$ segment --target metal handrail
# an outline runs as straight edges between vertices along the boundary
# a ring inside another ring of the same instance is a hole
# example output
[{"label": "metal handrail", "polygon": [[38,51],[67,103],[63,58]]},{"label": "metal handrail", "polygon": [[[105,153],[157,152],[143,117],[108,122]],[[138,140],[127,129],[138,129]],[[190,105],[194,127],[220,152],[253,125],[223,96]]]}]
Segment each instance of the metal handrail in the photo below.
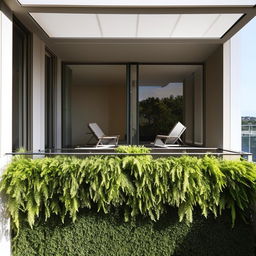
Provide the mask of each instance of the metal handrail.
[{"label": "metal handrail", "polygon": [[[94,156],[100,155],[107,156],[142,156],[146,155],[159,156],[178,156],[182,155],[201,156],[205,155],[224,156],[236,156],[234,155],[241,156],[252,156],[252,153],[245,152],[241,151],[235,151],[217,148],[212,148],[192,147],[177,147],[173,148],[152,148],[155,150],[182,150],[182,152],[161,152],[139,153],[128,153],[106,152],[91,152],[95,150],[95,149],[96,148],[90,149],[91,151],[89,152],[70,152],[75,150],[73,149],[49,149],[49,152],[44,151],[36,152],[16,152],[6,153],[6,155],[12,155],[10,156],[20,155],[43,156],[52,156],[63,155]],[[186,150],[219,150],[223,152],[186,152]],[[53,150],[57,151],[58,150],[68,150],[70,151],[69,152],[52,152]],[[111,149],[105,148],[107,149],[101,148],[100,149],[96,149],[97,150],[113,150],[113,148]]]}]

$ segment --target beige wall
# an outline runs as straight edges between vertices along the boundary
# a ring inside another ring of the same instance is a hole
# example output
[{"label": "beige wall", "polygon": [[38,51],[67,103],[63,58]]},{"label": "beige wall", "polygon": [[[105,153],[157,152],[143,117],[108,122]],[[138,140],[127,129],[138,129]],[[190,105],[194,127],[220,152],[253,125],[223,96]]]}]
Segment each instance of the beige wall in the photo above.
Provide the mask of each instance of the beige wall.
[{"label": "beige wall", "polygon": [[85,81],[81,81],[77,84],[72,84],[71,89],[71,110],[72,132],[72,146],[85,145],[91,136],[87,134],[89,132],[88,127],[88,123],[94,122],[98,123],[106,135],[121,135],[120,140],[125,140],[126,120],[126,99],[125,94],[126,90],[125,83],[125,76],[123,83],[117,83],[114,81],[107,81],[104,83],[89,83]]},{"label": "beige wall", "polygon": [[205,94],[205,112],[204,116],[205,120],[205,146],[210,147],[218,147],[223,148],[223,47],[221,46],[205,61],[205,88],[204,86]]},{"label": "beige wall", "polygon": [[198,68],[198,69],[194,74],[194,144],[198,145],[202,145],[203,143],[203,72],[202,68]]},{"label": "beige wall", "polygon": [[191,144],[202,145],[203,141],[203,100],[202,81],[203,77],[202,76],[202,69],[200,66],[198,69],[185,79],[183,83],[184,93],[184,123],[187,128],[185,134],[185,143]]},{"label": "beige wall", "polygon": [[194,92],[194,73],[192,74],[184,80],[183,88],[184,94],[184,102],[185,100],[184,109],[184,123],[187,128],[185,134],[185,142],[189,144],[193,144],[194,138]]}]

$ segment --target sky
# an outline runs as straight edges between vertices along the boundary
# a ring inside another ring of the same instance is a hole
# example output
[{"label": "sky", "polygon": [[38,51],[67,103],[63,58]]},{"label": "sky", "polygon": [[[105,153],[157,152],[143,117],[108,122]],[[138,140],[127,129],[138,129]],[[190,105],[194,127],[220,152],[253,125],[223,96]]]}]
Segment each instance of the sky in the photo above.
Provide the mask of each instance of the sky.
[{"label": "sky", "polygon": [[236,39],[239,39],[241,47],[240,50],[240,63],[236,63],[239,65],[242,86],[241,89],[241,116],[256,116],[256,18],[254,18],[236,35]]},{"label": "sky", "polygon": [[166,86],[162,87],[156,86],[140,86],[139,89],[139,101],[141,101],[149,97],[157,97],[161,99],[162,98],[168,97],[171,95],[173,95],[175,97],[181,95],[183,95],[183,83],[171,83]]}]

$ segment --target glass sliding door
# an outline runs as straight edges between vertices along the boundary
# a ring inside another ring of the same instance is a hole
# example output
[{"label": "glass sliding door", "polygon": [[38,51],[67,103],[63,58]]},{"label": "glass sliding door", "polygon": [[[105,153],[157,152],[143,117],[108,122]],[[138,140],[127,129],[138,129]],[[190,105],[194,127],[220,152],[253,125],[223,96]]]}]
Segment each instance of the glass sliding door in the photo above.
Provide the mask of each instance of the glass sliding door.
[{"label": "glass sliding door", "polygon": [[63,147],[77,147],[95,145],[97,142],[88,129],[88,123],[97,123],[106,135],[120,135],[120,140],[119,144],[126,144],[127,139],[126,120],[126,81],[126,65],[86,65],[65,65],[63,77],[63,116]]},{"label": "glass sliding door", "polygon": [[187,128],[183,138],[186,144],[197,145],[203,145],[203,69],[201,65],[155,65],[145,65],[139,65],[139,144],[148,144],[154,141],[156,135],[159,134],[168,135],[172,128],[178,121],[183,123]]},{"label": "glass sliding door", "polygon": [[183,85],[182,80],[177,77],[176,73],[177,69],[170,65],[141,65],[139,68],[139,140],[140,144],[148,144],[154,141],[156,135],[159,134],[167,135],[175,124],[177,121],[183,122]]},{"label": "glass sliding door", "polygon": [[175,124],[179,121],[183,123],[187,128],[184,138],[187,143],[201,145],[203,141],[203,130],[202,65],[177,65],[143,64],[112,65],[114,64],[74,65],[70,64],[63,67],[63,79],[62,88],[63,96],[62,101],[63,147],[73,147],[96,144],[95,140],[87,128],[89,123],[97,123],[107,135],[120,135],[120,143],[135,145],[140,144],[147,145],[154,141],[156,134],[168,134]]},{"label": "glass sliding door", "polygon": [[54,148],[55,145],[54,140],[54,113],[55,85],[55,79],[54,75],[55,71],[55,57],[48,51],[46,51],[45,60],[45,148],[47,149]]},{"label": "glass sliding door", "polygon": [[13,143],[12,147],[14,151],[22,147],[30,150],[31,144],[31,99],[30,76],[30,54],[29,50],[30,40],[30,35],[28,31],[14,18],[13,27],[13,118],[12,116],[13,124],[12,133]]}]

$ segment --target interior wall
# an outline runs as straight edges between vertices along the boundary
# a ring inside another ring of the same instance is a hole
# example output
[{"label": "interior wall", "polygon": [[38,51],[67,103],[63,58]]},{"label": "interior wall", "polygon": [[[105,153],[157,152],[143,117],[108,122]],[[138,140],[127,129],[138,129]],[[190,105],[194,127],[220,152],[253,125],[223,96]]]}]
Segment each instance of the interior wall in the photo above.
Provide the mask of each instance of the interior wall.
[{"label": "interior wall", "polygon": [[[104,83],[95,83],[91,81],[73,79],[71,90],[71,112],[72,134],[72,146],[85,145],[93,135],[89,134],[88,124],[91,123],[96,122],[101,128],[106,135],[120,135],[120,140],[125,140],[126,126],[126,96],[125,77],[121,84],[112,79],[112,81],[107,79]],[[90,143],[94,143],[96,141],[91,139]]]},{"label": "interior wall", "polygon": [[184,123],[187,128],[185,134],[185,142],[188,144],[203,145],[203,87],[203,77],[202,66],[194,72],[189,76],[184,79]]},{"label": "interior wall", "polygon": [[203,145],[203,70],[202,68],[198,68],[198,69],[194,74],[194,144],[197,145]]},{"label": "interior wall", "polygon": [[205,98],[204,107],[204,120],[205,127],[204,131],[205,135],[205,146],[210,147],[218,147],[223,148],[223,46],[221,46],[205,61],[205,81],[204,94]]},{"label": "interior wall", "polygon": [[184,107],[184,123],[186,127],[185,136],[185,142],[189,144],[193,144],[194,140],[194,73],[192,74],[184,80],[183,91],[184,89],[184,102],[185,100]]}]

